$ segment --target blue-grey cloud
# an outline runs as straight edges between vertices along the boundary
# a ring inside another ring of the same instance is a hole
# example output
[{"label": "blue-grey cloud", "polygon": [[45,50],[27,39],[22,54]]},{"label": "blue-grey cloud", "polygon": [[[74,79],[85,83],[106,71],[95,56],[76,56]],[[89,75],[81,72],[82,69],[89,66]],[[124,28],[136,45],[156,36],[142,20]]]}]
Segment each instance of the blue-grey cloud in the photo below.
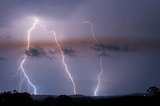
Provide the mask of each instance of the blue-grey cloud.
[{"label": "blue-grey cloud", "polygon": [[26,55],[33,58],[34,57],[46,57],[50,59],[54,59],[53,58],[49,56],[47,52],[41,47],[40,47],[36,46],[38,47],[29,48],[29,50],[26,50],[25,53]]},{"label": "blue-grey cloud", "polygon": [[78,55],[76,53],[77,51],[70,47],[63,47],[62,50],[64,54],[70,56],[70,57],[74,57]]},{"label": "blue-grey cloud", "polygon": [[121,50],[125,52],[133,52],[137,50],[137,48],[134,44],[134,46],[128,45],[123,45],[125,46],[121,46]]},{"label": "blue-grey cloud", "polygon": [[6,60],[6,58],[4,57],[0,57],[0,61]]},{"label": "blue-grey cloud", "polygon": [[135,47],[127,45],[122,45],[107,43],[101,43],[97,44],[94,44],[94,47],[92,47],[95,51],[99,53],[100,56],[108,56],[107,53],[107,52],[111,51],[112,52],[120,52],[121,51],[126,52],[135,51]]},{"label": "blue-grey cloud", "polygon": [[36,57],[41,57],[46,55],[46,54],[43,48],[37,47],[33,48],[29,48],[29,50],[25,51],[25,53],[27,56]]}]

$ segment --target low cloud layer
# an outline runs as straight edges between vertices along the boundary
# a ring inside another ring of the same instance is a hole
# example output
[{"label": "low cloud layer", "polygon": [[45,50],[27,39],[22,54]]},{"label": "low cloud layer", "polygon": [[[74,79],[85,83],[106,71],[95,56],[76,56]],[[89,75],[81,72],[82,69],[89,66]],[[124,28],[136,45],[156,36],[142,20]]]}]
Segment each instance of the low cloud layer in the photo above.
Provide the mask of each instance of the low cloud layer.
[{"label": "low cloud layer", "polygon": [[93,51],[99,52],[97,53],[101,56],[108,56],[107,53],[108,52],[121,52],[119,51],[124,52],[126,52],[135,51],[135,47],[134,47],[127,45],[123,45],[125,46],[121,45],[108,43],[101,43],[97,44],[94,44],[94,47],[91,47],[95,50]]},{"label": "low cloud layer", "polygon": [[4,57],[0,57],[0,61],[6,60],[6,58]]},{"label": "low cloud layer", "polygon": [[76,52],[73,48],[69,47],[66,47],[62,48],[64,54],[69,55],[67,56],[73,57],[77,56]]},{"label": "low cloud layer", "polygon": [[30,57],[34,58],[35,57],[46,57],[50,59],[54,59],[52,57],[48,56],[48,53],[41,47],[37,47],[39,46],[28,49],[30,50],[25,51],[25,54]]},{"label": "low cloud layer", "polygon": [[46,55],[46,54],[43,48],[37,47],[33,48],[28,49],[30,50],[25,51],[25,53],[27,56],[36,57],[42,57]]}]

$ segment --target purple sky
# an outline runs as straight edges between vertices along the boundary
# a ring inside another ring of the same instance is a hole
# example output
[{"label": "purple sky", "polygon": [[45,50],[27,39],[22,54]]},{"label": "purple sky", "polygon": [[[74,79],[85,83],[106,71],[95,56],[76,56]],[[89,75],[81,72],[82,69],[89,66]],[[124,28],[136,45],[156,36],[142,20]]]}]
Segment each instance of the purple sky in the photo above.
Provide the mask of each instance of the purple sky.
[{"label": "purple sky", "polygon": [[[89,95],[93,95],[97,82],[97,76],[100,69],[99,62],[99,58],[103,57],[103,64],[104,72],[101,78],[102,83],[101,83],[98,95],[115,95],[139,92],[145,92],[146,89],[151,86],[156,86],[160,87],[160,64],[160,28],[160,0],[0,0],[0,85],[0,91],[6,91],[16,89],[20,79],[20,75],[13,77],[12,76],[16,74],[20,62],[25,54],[29,55],[24,67],[29,77],[37,88],[38,94],[73,94],[72,86],[69,79],[64,70],[61,60],[61,56],[59,51],[55,45],[55,42],[52,35],[47,34],[43,31],[42,27],[38,26],[35,29],[31,34],[32,50],[37,50],[37,54],[31,54],[25,50],[26,44],[27,32],[33,23],[33,17],[37,15],[40,19],[42,24],[45,24],[49,30],[55,30],[58,41],[61,43],[65,54],[67,63],[75,81],[77,92],[81,94]],[[88,20],[92,22],[96,38],[103,44],[101,45],[96,45],[92,38],[89,25],[82,22],[84,20]],[[25,81],[22,87],[22,91],[27,91],[27,82]],[[31,86],[29,91],[32,91]]]}]

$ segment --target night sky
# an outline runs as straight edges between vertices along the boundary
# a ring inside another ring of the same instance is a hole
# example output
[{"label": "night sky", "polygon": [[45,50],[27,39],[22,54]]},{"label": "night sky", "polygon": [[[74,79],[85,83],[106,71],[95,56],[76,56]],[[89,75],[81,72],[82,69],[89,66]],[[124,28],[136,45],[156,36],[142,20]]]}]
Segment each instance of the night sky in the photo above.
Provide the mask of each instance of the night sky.
[{"label": "night sky", "polygon": [[[58,41],[62,47],[66,62],[75,82],[77,93],[87,95],[94,95],[94,91],[97,85],[97,77],[100,71],[99,59],[103,58],[102,62],[104,70],[103,74],[101,76],[101,82],[98,94],[106,96],[111,95],[119,95],[140,92],[144,92],[151,86],[155,86],[160,87],[160,5],[160,0],[0,0],[0,92],[12,90],[19,90],[19,86],[20,80],[24,77],[19,68],[20,63],[25,55],[27,55],[27,60],[24,65],[27,74],[37,89],[37,94],[45,94],[56,95],[65,94],[72,95],[73,91],[72,84],[65,70],[61,60],[61,54],[52,35],[46,33],[41,26],[36,26],[31,35],[31,48],[28,52],[26,49],[27,39],[27,32],[34,22],[34,17],[38,17],[41,24],[44,24],[48,30],[55,30]],[[33,92],[33,88],[29,85],[25,79],[20,92]],[[93,23],[93,29],[96,39],[101,43],[97,44],[93,39],[89,24],[82,23],[85,19]]]}]

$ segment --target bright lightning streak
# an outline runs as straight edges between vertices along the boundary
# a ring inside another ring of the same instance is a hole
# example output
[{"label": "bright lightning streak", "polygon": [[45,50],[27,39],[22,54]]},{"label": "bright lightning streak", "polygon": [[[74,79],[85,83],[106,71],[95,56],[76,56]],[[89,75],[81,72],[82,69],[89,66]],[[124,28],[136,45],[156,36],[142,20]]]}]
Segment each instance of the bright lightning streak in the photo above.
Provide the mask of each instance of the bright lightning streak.
[{"label": "bright lightning streak", "polygon": [[[99,61],[99,62],[101,69],[101,70],[98,75],[98,83],[96,88],[94,92],[94,96],[97,96],[97,93],[99,89],[101,82],[100,78],[103,72],[102,59],[101,57]],[[91,29],[90,28],[92,36],[92,37],[94,41],[98,44],[99,44],[98,40],[96,39],[95,34],[93,30],[93,24],[89,21],[82,21],[83,23],[88,24],[89,24]]]},{"label": "bright lightning streak", "polygon": [[83,21],[83,23],[88,24],[90,25],[91,29],[90,28],[92,36],[94,40],[97,44],[99,43],[95,36],[95,34],[93,30],[93,24],[89,21]]},{"label": "bright lightning streak", "polygon": [[[20,66],[22,70],[22,74],[23,72],[24,76],[27,80],[27,81],[31,86],[32,88],[33,86],[35,96],[37,93],[37,91],[35,85],[31,82],[24,69],[23,66],[27,58],[27,56],[26,54],[20,65]],[[21,85],[23,82],[22,80],[22,82]]]},{"label": "bright lightning streak", "polygon": [[62,62],[64,66],[65,70],[67,74],[70,79],[73,86],[73,90],[74,94],[77,94],[76,89],[75,83],[71,74],[65,61],[65,58],[64,53],[61,46],[58,41],[56,35],[55,31],[49,31],[47,30],[45,25],[41,25],[41,24],[39,25],[43,27],[45,32],[48,33],[52,34],[54,37],[56,43],[58,47],[62,57]]},{"label": "bright lightning streak", "polygon": [[25,79],[25,77],[22,77],[22,73],[20,73],[21,79],[18,85],[17,84],[17,89],[19,86],[19,90],[17,91],[21,91],[22,85]]},{"label": "bright lightning streak", "polygon": [[55,35],[55,40],[58,46],[62,56],[62,61],[66,71],[73,85],[74,94],[78,94],[76,93],[75,84],[73,78],[69,70],[68,71],[68,67],[65,61],[65,57],[60,45],[57,40],[56,36]]},{"label": "bright lightning streak", "polygon": [[94,95],[97,96],[97,93],[101,83],[100,79],[102,72],[103,74],[103,69],[102,58],[100,58],[100,66],[101,70],[99,74],[98,75],[98,81],[97,88],[95,90]]},{"label": "bright lightning streak", "polygon": [[[25,53],[24,59],[22,59],[20,66],[20,67],[25,78],[24,77],[20,83],[20,88],[21,90],[21,86],[24,80],[25,79],[26,79],[30,86],[33,87],[34,91],[33,93],[36,95],[37,94],[37,90],[35,86],[31,81],[26,73],[26,72],[23,66],[24,66],[24,62],[25,63],[27,59],[27,55]],[[39,21],[40,20],[36,17],[35,16],[35,20],[31,28],[29,29],[27,35],[28,33],[27,38],[27,50],[29,50],[30,46],[30,41],[31,43],[30,39],[32,30],[34,30]]]},{"label": "bright lightning streak", "polygon": [[[38,23],[40,20],[36,17],[35,16],[35,20],[32,26],[28,31],[27,42],[27,50],[31,49],[30,48],[30,43],[31,43],[30,39],[32,30],[34,30],[37,24],[38,24],[43,27],[45,32],[48,33],[53,34],[55,41],[61,53],[62,57],[62,62],[64,66],[65,70],[69,77],[73,85],[73,90],[74,94],[78,94],[76,92],[76,87],[72,76],[65,61],[65,58],[64,53],[61,47],[61,46],[58,41],[56,36],[55,31],[49,31],[45,28],[47,27]],[[37,94],[37,90],[35,86],[31,81],[26,73],[24,67],[23,69],[24,63],[25,63],[27,59],[27,55],[25,53],[24,60],[23,58],[20,65],[20,69],[21,69],[24,76],[24,78],[21,78],[21,80],[19,84],[18,83],[19,87],[19,90],[21,90],[21,87],[25,79],[27,79],[27,81],[32,88],[33,86],[35,96]]]},{"label": "bright lightning streak", "polygon": [[35,29],[36,26],[40,20],[36,17],[35,16],[35,21],[32,26],[28,31],[27,46],[27,50],[29,50],[30,46],[30,41],[31,43],[30,39],[31,33],[33,29]]}]

